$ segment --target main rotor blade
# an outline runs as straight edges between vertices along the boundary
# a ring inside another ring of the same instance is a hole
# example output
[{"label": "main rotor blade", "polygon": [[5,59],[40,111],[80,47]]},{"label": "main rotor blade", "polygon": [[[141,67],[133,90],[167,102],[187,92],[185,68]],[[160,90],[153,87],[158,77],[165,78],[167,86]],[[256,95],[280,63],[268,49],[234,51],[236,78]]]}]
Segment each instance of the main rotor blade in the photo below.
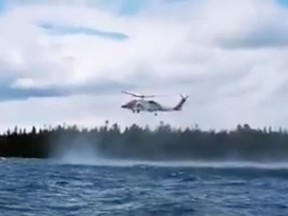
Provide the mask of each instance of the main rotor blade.
[{"label": "main rotor blade", "polygon": [[121,92],[135,97],[146,98],[150,98],[158,96],[156,95],[144,95],[132,93],[125,91],[123,91]]},{"label": "main rotor blade", "polygon": [[132,96],[139,97],[139,95],[125,91],[123,91],[121,92]]}]

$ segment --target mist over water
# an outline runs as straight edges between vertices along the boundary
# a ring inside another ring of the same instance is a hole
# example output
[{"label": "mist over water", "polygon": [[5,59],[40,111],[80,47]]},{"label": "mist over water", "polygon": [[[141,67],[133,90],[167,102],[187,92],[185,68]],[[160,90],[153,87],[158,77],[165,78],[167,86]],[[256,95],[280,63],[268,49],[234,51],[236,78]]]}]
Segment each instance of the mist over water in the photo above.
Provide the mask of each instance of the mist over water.
[{"label": "mist over water", "polygon": [[165,160],[159,161],[124,158],[120,159],[111,157],[104,156],[98,151],[95,148],[91,143],[87,142],[82,142],[78,140],[72,143],[63,143],[60,145],[53,145],[58,147],[53,150],[52,159],[58,163],[63,164],[78,165],[101,166],[119,166],[123,167],[144,166],[174,167],[216,168],[218,169],[233,168],[240,169],[244,168],[267,169],[283,169],[288,170],[288,162],[273,162],[269,161],[265,162],[253,162],[249,161],[241,160],[231,157],[221,160],[210,161],[206,160]]},{"label": "mist over water", "polygon": [[134,125],[125,131],[120,132],[117,125],[112,125],[111,128],[103,127],[93,131],[67,130],[63,129],[53,135],[50,141],[50,149],[49,158],[58,163],[63,164],[80,165],[103,166],[120,166],[124,167],[139,166],[184,167],[207,168],[226,169],[224,168],[240,169],[244,168],[261,169],[288,169],[288,162],[287,158],[288,150],[287,145],[284,138],[288,135],[280,133],[265,133],[260,131],[249,129],[215,133],[196,130],[186,130],[182,131],[172,130],[170,126],[164,125],[153,131],[141,128]]},{"label": "mist over water", "polygon": [[72,143],[63,142],[56,145],[53,145],[53,148],[51,153],[51,157],[57,161],[62,163],[75,164],[82,164],[91,165],[95,163],[96,161],[101,159],[101,157],[95,149],[90,143],[86,142],[82,142],[78,140],[77,140]]}]

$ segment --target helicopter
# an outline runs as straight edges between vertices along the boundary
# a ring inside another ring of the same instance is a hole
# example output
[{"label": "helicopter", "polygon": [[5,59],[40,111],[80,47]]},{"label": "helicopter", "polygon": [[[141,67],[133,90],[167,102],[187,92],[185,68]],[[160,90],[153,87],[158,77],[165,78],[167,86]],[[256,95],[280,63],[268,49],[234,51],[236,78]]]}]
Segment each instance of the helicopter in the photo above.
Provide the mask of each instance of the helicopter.
[{"label": "helicopter", "polygon": [[135,99],[128,102],[121,106],[121,108],[130,110],[134,113],[147,112],[153,112],[157,116],[157,112],[161,112],[178,111],[182,110],[182,108],[188,97],[189,96],[186,96],[180,95],[181,99],[178,104],[175,105],[177,106],[172,106],[168,107],[163,105],[159,103],[154,100],[147,100],[144,98],[148,98],[157,97],[154,95],[144,95],[132,93],[125,91],[121,92],[130,95],[134,97],[141,98],[139,99]]}]

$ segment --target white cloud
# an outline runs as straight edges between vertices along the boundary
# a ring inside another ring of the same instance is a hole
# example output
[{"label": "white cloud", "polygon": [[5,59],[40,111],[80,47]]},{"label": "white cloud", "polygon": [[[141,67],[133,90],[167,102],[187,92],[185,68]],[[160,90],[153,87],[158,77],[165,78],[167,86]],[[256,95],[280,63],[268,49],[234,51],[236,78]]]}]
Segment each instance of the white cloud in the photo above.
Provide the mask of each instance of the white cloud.
[{"label": "white cloud", "polygon": [[[205,128],[233,127],[239,123],[247,122],[256,125],[283,125],[287,127],[285,109],[279,109],[277,97],[281,97],[283,86],[288,78],[287,71],[287,24],[282,21],[288,19],[287,10],[271,0],[243,0],[239,1],[223,0],[204,0],[200,1],[182,1],[167,4],[163,1],[150,1],[142,12],[131,16],[118,16],[115,11],[119,5],[113,9],[113,13],[90,6],[88,1],[79,6],[79,2],[59,5],[46,2],[40,4],[21,6],[14,6],[0,17],[0,62],[1,66],[0,78],[13,88],[41,88],[46,87],[55,88],[72,85],[84,86],[88,83],[111,82],[122,82],[139,86],[135,91],[154,93],[166,93],[172,97],[158,98],[166,104],[173,104],[177,102],[177,94],[186,92],[191,95],[188,105],[182,113],[170,113],[154,119],[154,123],[164,120],[176,125],[193,125],[197,123]],[[4,121],[13,124],[24,122],[31,124],[37,122],[78,121],[89,124],[95,119],[107,119],[127,125],[127,119],[140,123],[150,123],[146,115],[135,116],[120,109],[123,99],[129,99],[116,93],[110,101],[105,97],[94,98],[78,96],[59,98],[43,98],[24,101],[0,102],[0,111],[6,113]],[[43,23],[86,28],[112,32],[118,32],[128,36],[127,40],[120,41],[102,37],[83,34],[51,35],[36,25]],[[56,112],[50,112],[48,104],[52,104]],[[41,106],[41,112],[36,119],[37,111]],[[82,115],[80,110],[88,112]],[[73,115],[68,115],[69,109]],[[14,118],[16,112],[20,115]],[[288,104],[281,102],[281,106]]]}]

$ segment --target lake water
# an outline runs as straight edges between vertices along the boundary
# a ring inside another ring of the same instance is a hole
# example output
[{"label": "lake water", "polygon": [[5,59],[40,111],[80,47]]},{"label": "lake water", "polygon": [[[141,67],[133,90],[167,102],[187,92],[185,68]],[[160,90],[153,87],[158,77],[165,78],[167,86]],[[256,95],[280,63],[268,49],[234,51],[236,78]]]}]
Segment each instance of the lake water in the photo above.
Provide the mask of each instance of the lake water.
[{"label": "lake water", "polygon": [[62,163],[64,161],[20,159],[7,159],[0,161],[0,216],[7,216],[54,216],[58,215],[65,216],[77,215],[82,216],[103,215],[125,215],[137,216],[144,215],[166,215],[233,216],[247,215],[256,216],[288,216],[288,166],[282,165],[268,166],[264,165],[254,166],[247,164],[222,164],[212,163],[206,164],[190,163],[167,163],[155,164],[114,161],[97,163]]}]

